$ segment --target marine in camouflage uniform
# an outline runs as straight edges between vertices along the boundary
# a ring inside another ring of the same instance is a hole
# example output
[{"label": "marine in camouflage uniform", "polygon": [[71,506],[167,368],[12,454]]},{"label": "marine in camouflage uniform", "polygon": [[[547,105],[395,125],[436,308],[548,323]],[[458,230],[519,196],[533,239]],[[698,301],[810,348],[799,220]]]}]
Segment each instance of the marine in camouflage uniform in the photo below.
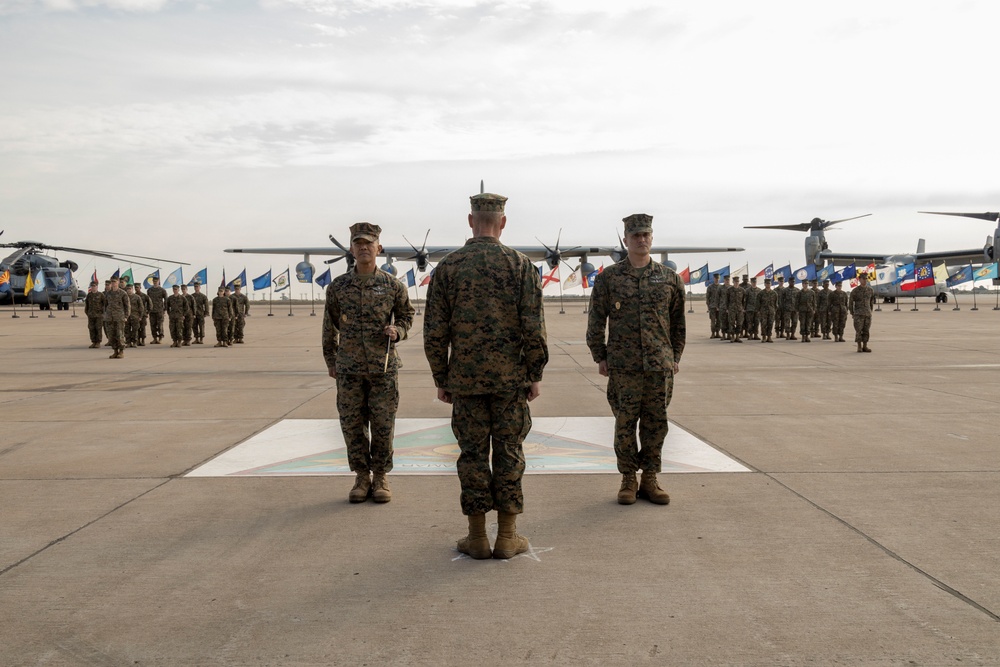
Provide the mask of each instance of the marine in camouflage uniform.
[{"label": "marine in camouflage uniform", "polygon": [[99,348],[103,339],[103,319],[106,302],[106,298],[105,294],[97,290],[98,282],[91,282],[88,293],[85,299],[85,314],[88,320],[88,329],[91,342],[90,348]]},{"label": "marine in camouflage uniform", "polygon": [[819,325],[818,316],[820,292],[817,280],[810,280],[810,291],[814,293],[816,304],[816,308],[811,319],[811,338],[819,337]]},{"label": "marine in camouflage uniform", "polygon": [[[436,269],[428,290],[424,327],[424,348],[440,400],[453,405],[452,426],[461,451],[457,466],[461,487],[460,508],[469,520],[469,534],[458,543],[458,550],[475,558],[509,558],[528,549],[528,540],[516,532],[516,516],[523,512],[522,478],[525,462],[522,444],[532,425],[527,402],[538,396],[548,353],[539,273],[528,257],[500,243],[499,237],[506,224],[504,196],[488,193],[472,196],[469,223],[474,236],[465,245],[443,258]],[[485,530],[485,513],[495,509],[498,513],[498,535],[492,551]]]},{"label": "marine in camouflage uniform", "polygon": [[822,335],[822,340],[830,340],[831,325],[830,308],[830,297],[832,293],[829,287],[831,281],[824,279],[822,285],[822,289],[818,292],[817,299],[817,309],[816,313],[817,325]]},{"label": "marine in camouflage uniform", "polygon": [[798,323],[798,302],[800,291],[795,285],[795,279],[793,277],[789,279],[789,283],[782,293],[782,301],[781,306],[783,315],[784,331],[787,340],[798,340],[795,334]]},{"label": "marine in camouflage uniform", "polygon": [[188,306],[183,319],[183,346],[189,346],[193,338],[193,334],[195,305],[193,295],[187,292],[187,284],[181,284],[181,295],[185,300]]},{"label": "marine in camouflage uniform", "polygon": [[745,319],[746,323],[747,337],[752,340],[760,340],[760,336],[758,336],[758,319],[759,315],[758,308],[758,300],[761,289],[756,286],[756,277],[750,279],[749,287],[746,292],[747,296],[746,301],[746,312]]},{"label": "marine in camouflage uniform", "polygon": [[[673,382],[686,341],[684,282],[674,271],[648,257],[652,241],[652,217],[644,213],[625,217],[625,242],[630,255],[599,275],[591,296],[586,341],[601,374],[608,376],[607,397],[615,418],[615,448],[618,470],[624,475],[617,501],[622,504],[633,504],[639,496],[657,504],[669,504],[669,496],[659,485],[656,478],[661,469],[661,452],[668,429],[667,409],[672,396]],[[728,289],[743,294],[740,287],[730,285]],[[642,480],[637,482],[635,473],[642,469]],[[730,308],[730,318],[737,312]]]},{"label": "marine in camouflage uniform", "polygon": [[810,337],[812,330],[812,321],[816,307],[816,292],[805,285],[798,295],[798,307],[801,342],[807,343],[811,342]]},{"label": "marine in camouflage uniform", "polygon": [[765,286],[758,295],[757,300],[757,313],[760,323],[760,337],[762,342],[772,343],[772,327],[774,323],[777,310],[778,298],[778,293],[771,288],[771,279],[765,278],[764,282]]},{"label": "marine in camouflage uniform", "polygon": [[136,282],[134,286],[135,293],[139,295],[143,303],[143,315],[139,323],[137,345],[140,346],[145,346],[146,332],[152,303],[150,298],[147,293],[142,292],[142,283]]},{"label": "marine in camouflage uniform", "polygon": [[138,345],[139,337],[139,329],[142,319],[145,314],[145,307],[141,295],[135,293],[134,286],[130,283],[125,289],[129,297],[130,307],[130,315],[126,321],[125,332],[125,340],[128,347],[133,348]]},{"label": "marine in camouflage uniform", "polygon": [[777,279],[777,285],[773,286],[773,290],[777,295],[777,301],[774,324],[775,328],[775,334],[780,338],[785,338],[784,326],[783,309],[782,305],[783,301],[783,296],[785,289],[783,275],[779,275]]},{"label": "marine in camouflage uniform", "polygon": [[151,344],[160,344],[165,335],[163,326],[166,307],[166,301],[168,297],[166,290],[160,286],[160,282],[158,277],[153,277],[151,280],[154,285],[147,290],[147,295],[150,300],[149,316],[150,324],[150,331],[152,338]]},{"label": "marine in camouflage uniform", "polygon": [[127,293],[119,288],[119,281],[116,277],[110,280],[110,287],[106,297],[106,301],[104,313],[104,321],[109,337],[109,343],[113,350],[113,354],[108,358],[117,359],[123,358],[125,344],[125,324],[130,314],[130,302]]},{"label": "marine in camouflage uniform", "polygon": [[218,295],[213,300],[211,306],[211,315],[216,332],[217,342],[215,347],[227,347],[228,333],[229,323],[233,316],[231,302],[229,298],[225,293],[225,288],[221,286],[218,289]]},{"label": "marine in camouflage uniform", "polygon": [[331,377],[336,378],[338,411],[350,468],[357,476],[349,497],[350,502],[362,502],[370,496],[377,502],[391,501],[391,493],[385,475],[392,470],[394,422],[399,400],[397,370],[401,364],[393,342],[405,339],[413,321],[414,310],[409,302],[407,288],[393,276],[376,267],[381,227],[362,221],[351,226],[351,249],[357,261],[354,269],[337,277],[327,286],[322,339],[323,354]]},{"label": "marine in camouflage uniform", "polygon": [[842,290],[843,282],[838,280],[835,284],[835,290],[831,292],[830,296],[829,311],[834,340],[838,342],[846,342],[843,335],[844,334],[848,312],[848,302],[849,298],[848,294]]},{"label": "marine in camouflage uniform", "polygon": [[720,287],[718,294],[719,311],[718,315],[721,334],[719,338],[723,340],[729,340],[729,302],[730,276],[726,276],[723,283]]},{"label": "marine in camouflage uniform", "polygon": [[740,326],[740,333],[743,338],[749,338],[749,317],[747,309],[747,305],[749,298],[749,292],[750,286],[748,278],[748,275],[744,274],[740,286],[744,293],[742,301],[743,303],[743,314]]},{"label": "marine in camouflage uniform", "polygon": [[207,295],[201,292],[201,283],[196,281],[194,284],[194,294],[191,295],[194,303],[193,322],[193,335],[195,344],[203,344],[205,333],[205,319],[209,312],[209,305]]},{"label": "marine in camouflage uniform", "polygon": [[868,284],[867,273],[859,271],[858,276],[860,284],[850,292],[849,301],[849,309],[853,317],[858,352],[871,352],[868,343],[875,299],[874,291]]},{"label": "marine in camouflage uniform", "polygon": [[171,347],[180,347],[183,341],[184,333],[184,322],[190,308],[187,300],[180,292],[180,287],[177,285],[172,285],[172,294],[166,299],[166,312],[169,317],[169,322],[170,334],[172,341]]},{"label": "marine in camouflage uniform", "polygon": [[709,338],[720,338],[719,328],[719,306],[721,286],[719,283],[719,274],[713,274],[713,283],[709,285],[706,291],[706,298],[710,319],[711,334]]},{"label": "marine in camouflage uniform", "polygon": [[241,292],[242,287],[240,279],[234,282],[234,291],[230,298],[232,300],[234,316],[230,324],[230,336],[231,342],[238,344],[244,344],[244,336],[246,317],[248,317],[250,308],[248,297]]},{"label": "marine in camouflage uniform", "polygon": [[728,320],[729,324],[728,339],[732,342],[742,343],[741,333],[746,293],[739,285],[735,283],[727,289]]}]

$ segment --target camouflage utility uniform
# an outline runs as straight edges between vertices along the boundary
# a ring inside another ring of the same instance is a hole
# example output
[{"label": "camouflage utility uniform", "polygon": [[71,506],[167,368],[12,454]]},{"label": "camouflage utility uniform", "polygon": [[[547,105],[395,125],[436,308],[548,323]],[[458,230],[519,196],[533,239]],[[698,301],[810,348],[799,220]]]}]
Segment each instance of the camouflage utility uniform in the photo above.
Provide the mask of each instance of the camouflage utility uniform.
[{"label": "camouflage utility uniform", "polygon": [[185,300],[187,304],[187,309],[183,318],[183,345],[187,346],[190,345],[193,337],[195,313],[195,301],[192,294],[186,291],[187,285],[182,285],[182,296]]},{"label": "camouflage utility uniform", "polygon": [[400,340],[406,339],[413,320],[414,310],[410,304],[406,286],[389,274],[377,268],[373,274],[359,274],[353,270],[334,279],[327,287],[322,336],[323,355],[328,368],[336,369],[337,405],[341,427],[347,450],[349,467],[353,472],[383,474],[392,470],[394,422],[399,400],[397,371],[401,364],[395,345],[391,345],[386,365],[388,338],[384,332],[386,325],[395,324]]},{"label": "camouflage utility uniform", "polygon": [[729,328],[730,340],[734,342],[742,342],[741,338],[744,312],[744,307],[746,296],[746,291],[735,283],[727,289],[728,300],[727,298]]},{"label": "camouflage utility uniform", "polygon": [[479,515],[493,510],[512,515],[524,512],[521,479],[526,465],[522,445],[532,425],[527,400],[529,384],[541,381],[548,354],[539,273],[528,257],[502,244],[497,238],[483,236],[469,239],[464,246],[446,256],[436,268],[428,290],[424,328],[424,347],[436,387],[451,393],[453,403],[452,426],[461,451],[457,467],[461,485],[461,508],[464,515]]},{"label": "camouflage utility uniform", "polygon": [[747,291],[746,306],[746,315],[745,317],[747,338],[754,340],[758,340],[759,304],[759,296],[762,290],[757,287],[754,279]]},{"label": "camouflage utility uniform", "polygon": [[185,296],[179,293],[175,293],[166,298],[166,311],[169,317],[170,334],[172,341],[172,347],[180,347],[184,338],[184,331],[185,319],[189,311],[189,305]]},{"label": "camouflage utility uniform", "polygon": [[843,342],[843,335],[845,330],[848,311],[848,305],[849,295],[841,289],[836,289],[830,293],[829,300],[829,316],[831,323],[834,339],[839,342]]},{"label": "camouflage utility uniform", "polygon": [[106,303],[106,297],[104,293],[92,289],[87,295],[85,299],[85,313],[88,319],[88,327],[91,343],[91,348],[99,347],[103,338],[103,320]]},{"label": "camouflage utility uniform", "polygon": [[211,315],[216,333],[217,343],[214,347],[227,347],[229,323],[233,316],[232,310],[232,306],[230,298],[222,294],[223,290],[221,288],[218,296],[213,299],[211,306]]},{"label": "camouflage utility uniform", "polygon": [[152,302],[147,293],[141,291],[141,283],[135,283],[135,293],[139,295],[143,303],[143,315],[139,324],[138,335],[138,345],[143,347],[145,343],[147,327],[152,305]]},{"label": "camouflage utility uniform", "polygon": [[121,358],[125,345],[125,325],[130,313],[130,302],[128,294],[122,289],[110,290],[106,293],[106,301],[104,313],[104,322],[108,334],[109,344],[114,351],[113,358]]},{"label": "camouflage utility uniform", "polygon": [[782,293],[781,304],[784,334],[788,340],[797,340],[795,334],[798,323],[798,301],[800,290],[795,287],[794,279],[792,279]]},{"label": "camouflage utility uniform", "polygon": [[817,294],[816,325],[824,340],[828,340],[830,337],[831,326],[830,317],[830,297],[832,293],[829,287],[829,281],[824,280],[822,289]]},{"label": "camouflage utility uniform", "polygon": [[718,282],[714,282],[708,286],[706,293],[706,300],[710,317],[711,338],[719,338],[719,311],[720,293],[722,286]]},{"label": "camouflage utility uniform", "polygon": [[873,289],[865,282],[852,289],[849,298],[849,309],[852,315],[856,334],[855,341],[858,345],[858,351],[867,351],[875,298]]},{"label": "camouflage utility uniform", "polygon": [[[596,362],[606,361],[608,372],[607,398],[615,417],[615,449],[619,472],[626,474],[641,471],[660,472],[662,446],[668,431],[667,408],[672,396],[674,364],[679,363],[686,341],[684,284],[674,271],[652,260],[646,267],[637,270],[626,258],[598,275],[591,297],[586,341]],[[729,294],[743,295],[741,288],[731,285]],[[737,330],[739,319],[733,319],[729,330]],[[737,312],[730,308],[730,317]]]},{"label": "camouflage utility uniform", "polygon": [[816,292],[806,286],[798,293],[798,302],[799,324],[801,339],[802,342],[810,342],[810,335],[812,331],[812,320],[816,307]]},{"label": "camouflage utility uniform", "polygon": [[126,322],[126,343],[128,347],[136,347],[139,343],[139,330],[141,325],[142,319],[145,315],[145,306],[141,294],[133,292],[129,294],[130,310],[130,314]]},{"label": "camouflage utility uniform", "polygon": [[249,313],[249,300],[247,296],[241,292],[235,292],[228,297],[231,299],[233,308],[233,318],[230,323],[229,333],[230,337],[230,341],[239,344],[244,344],[244,336],[246,317]]},{"label": "camouflage utility uniform", "polygon": [[195,291],[192,297],[194,304],[193,335],[196,343],[202,344],[205,336],[205,320],[209,313],[209,302],[206,294],[200,291]]},{"label": "camouflage utility uniform", "polygon": [[147,295],[150,300],[149,318],[150,322],[150,332],[154,343],[159,343],[165,336],[163,325],[164,315],[166,307],[166,301],[168,297],[166,290],[157,283],[147,290]]}]

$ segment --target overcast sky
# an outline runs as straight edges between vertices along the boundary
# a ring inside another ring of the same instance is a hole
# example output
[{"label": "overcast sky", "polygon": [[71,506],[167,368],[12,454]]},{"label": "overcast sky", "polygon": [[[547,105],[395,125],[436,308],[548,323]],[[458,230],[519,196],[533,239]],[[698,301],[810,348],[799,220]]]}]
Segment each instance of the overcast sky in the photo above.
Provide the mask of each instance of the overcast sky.
[{"label": "overcast sky", "polygon": [[[0,0],[0,225],[4,241],[27,239],[182,260],[218,279],[218,271],[258,273],[302,259],[224,255],[223,247],[326,245],[330,233],[346,239],[348,225],[363,219],[382,225],[384,245],[418,241],[431,228],[430,244],[453,245],[467,237],[468,196],[485,187],[509,197],[506,243],[537,245],[536,236],[551,244],[561,228],[563,245],[614,243],[623,217],[635,211],[653,214],[656,244],[745,246],[745,254],[671,257],[680,265],[804,264],[803,233],[745,230],[743,225],[786,224],[873,214],[827,234],[833,251],[910,252],[923,237],[929,249],[981,247],[995,226],[982,221],[919,215],[918,210],[988,211],[1000,208],[997,53],[1000,2],[851,0],[829,3],[756,1],[478,2],[474,0]],[[94,261],[75,255],[89,276]],[[100,259],[101,274],[116,267]]]}]

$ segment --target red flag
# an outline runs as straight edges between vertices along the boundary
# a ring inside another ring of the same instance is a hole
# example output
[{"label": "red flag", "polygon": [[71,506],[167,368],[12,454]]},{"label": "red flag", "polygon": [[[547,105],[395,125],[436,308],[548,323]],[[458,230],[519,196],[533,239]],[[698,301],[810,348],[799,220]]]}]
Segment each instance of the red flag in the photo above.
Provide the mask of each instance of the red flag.
[{"label": "red flag", "polygon": [[681,277],[684,284],[690,284],[690,268],[689,266],[679,273],[680,278]]},{"label": "red flag", "polygon": [[558,265],[553,267],[549,274],[542,276],[542,290],[547,286],[549,282],[560,282],[558,278],[555,277],[555,273],[556,273],[558,269]]},{"label": "red flag", "polygon": [[419,286],[424,286],[430,283],[431,279],[433,275],[433,272],[423,278],[421,282],[420,281]]}]

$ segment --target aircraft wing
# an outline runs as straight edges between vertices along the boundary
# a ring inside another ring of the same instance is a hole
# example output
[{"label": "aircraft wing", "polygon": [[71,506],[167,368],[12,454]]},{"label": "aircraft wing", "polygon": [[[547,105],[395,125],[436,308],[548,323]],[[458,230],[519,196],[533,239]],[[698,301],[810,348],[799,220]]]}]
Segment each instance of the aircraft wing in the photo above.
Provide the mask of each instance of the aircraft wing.
[{"label": "aircraft wing", "polygon": [[975,249],[941,251],[935,252],[928,252],[918,253],[914,255],[915,261],[943,261],[949,264],[962,264],[994,261],[988,257],[984,248],[973,248]]},{"label": "aircraft wing", "polygon": [[[330,256],[339,257],[345,254],[342,250],[334,246],[323,246],[319,247],[293,247],[259,248],[237,248],[223,249],[227,253],[260,254],[274,254],[322,256]],[[408,246],[385,246],[379,256],[391,256],[395,259],[402,259],[406,256],[414,255],[414,249]],[[439,260],[456,248],[434,247],[426,249],[427,257],[432,260]]]},{"label": "aircraft wing", "polygon": [[883,254],[863,253],[850,253],[823,251],[818,254],[821,259],[834,262],[863,263],[877,263],[875,264],[885,263],[887,259],[887,255]]},{"label": "aircraft wing", "polygon": [[[225,249],[226,253],[307,255],[324,256],[343,256],[343,251],[334,246],[315,247],[235,248]],[[576,258],[586,256],[609,256],[622,250],[619,246],[608,246],[578,246],[559,250],[560,254],[563,258]],[[739,247],[665,246],[656,246],[651,249],[651,254],[733,252],[744,251]],[[515,246],[510,246],[535,261],[545,260],[550,251],[543,246]],[[384,246],[381,256],[391,256],[395,259],[404,259],[414,254],[413,248],[406,246]],[[426,249],[428,259],[437,261],[465,243],[451,247],[435,247]]]}]

